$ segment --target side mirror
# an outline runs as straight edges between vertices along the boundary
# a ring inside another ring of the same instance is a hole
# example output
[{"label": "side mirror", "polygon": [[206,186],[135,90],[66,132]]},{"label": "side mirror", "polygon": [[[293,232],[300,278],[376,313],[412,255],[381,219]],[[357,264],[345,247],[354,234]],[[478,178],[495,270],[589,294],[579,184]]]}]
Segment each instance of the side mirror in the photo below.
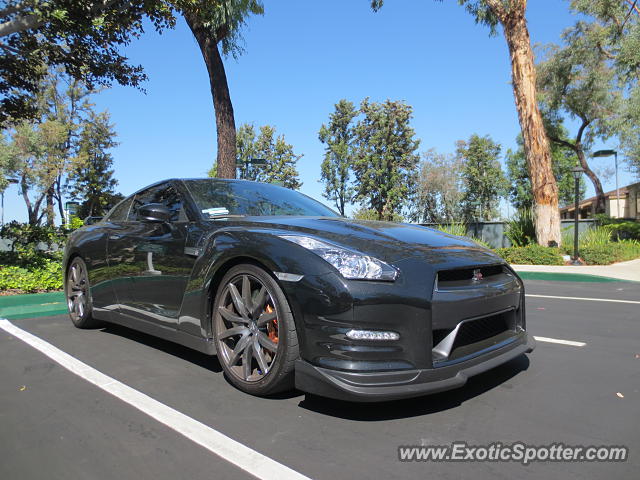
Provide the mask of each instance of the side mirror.
[{"label": "side mirror", "polygon": [[171,212],[165,205],[158,203],[150,203],[139,207],[137,216],[139,220],[149,222],[168,222],[171,217]]}]

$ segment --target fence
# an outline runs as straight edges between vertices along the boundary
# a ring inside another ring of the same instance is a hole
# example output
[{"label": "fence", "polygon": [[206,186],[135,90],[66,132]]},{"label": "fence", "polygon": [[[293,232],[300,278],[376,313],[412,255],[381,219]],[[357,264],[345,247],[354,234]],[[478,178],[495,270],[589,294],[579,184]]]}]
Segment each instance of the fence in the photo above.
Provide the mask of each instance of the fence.
[{"label": "fence", "polygon": [[[499,221],[488,221],[486,222],[480,222],[472,223],[467,225],[467,235],[478,238],[486,242],[494,248],[499,248],[512,246],[510,242],[504,233],[507,227],[507,222]],[[580,233],[594,226],[595,219],[580,219],[578,226],[578,231]],[[561,220],[561,230],[570,232],[572,235],[574,230],[574,220]],[[446,224],[427,223],[421,225],[434,228],[440,225],[448,225]]]}]

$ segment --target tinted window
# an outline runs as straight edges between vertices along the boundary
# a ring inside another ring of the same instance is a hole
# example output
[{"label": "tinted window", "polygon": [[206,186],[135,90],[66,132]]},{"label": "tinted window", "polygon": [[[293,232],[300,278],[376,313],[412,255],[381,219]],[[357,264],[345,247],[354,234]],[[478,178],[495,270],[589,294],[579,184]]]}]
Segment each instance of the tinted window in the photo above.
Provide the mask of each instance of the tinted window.
[{"label": "tinted window", "polygon": [[307,216],[325,216],[336,217],[336,213],[319,202],[298,192],[278,186],[248,181],[225,181],[212,179],[184,180],[184,182],[198,207],[204,216],[227,213],[233,215],[268,216],[276,215]]},{"label": "tinted window", "polygon": [[183,206],[182,198],[172,185],[161,184],[143,191],[136,195],[129,217],[132,220],[137,220],[137,214],[140,206],[151,203],[160,203],[164,205],[171,211],[172,215],[170,221],[175,222],[188,220],[185,213]]},{"label": "tinted window", "polygon": [[125,199],[112,208],[111,210],[107,215],[106,219],[109,221],[123,221],[127,219],[128,215],[133,200],[133,196]]}]

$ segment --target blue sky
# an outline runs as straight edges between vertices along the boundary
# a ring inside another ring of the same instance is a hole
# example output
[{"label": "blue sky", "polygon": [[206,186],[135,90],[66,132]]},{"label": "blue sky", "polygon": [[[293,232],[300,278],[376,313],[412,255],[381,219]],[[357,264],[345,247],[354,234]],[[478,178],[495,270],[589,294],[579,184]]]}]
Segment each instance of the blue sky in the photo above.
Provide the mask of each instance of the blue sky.
[{"label": "blue sky", "polygon": [[[238,60],[226,59],[226,67],[237,125],[247,122],[258,126],[271,123],[293,145],[296,153],[304,154],[298,165],[303,183],[302,192],[321,200],[320,167],[324,150],[316,135],[341,97],[359,103],[362,98],[403,100],[414,107],[413,127],[421,141],[421,152],[435,147],[440,152],[453,152],[455,140],[468,138],[472,133],[489,134],[506,149],[514,146],[519,127],[511,89],[508,52],[503,36],[490,37],[487,28],[477,24],[454,0],[388,0],[380,13],[371,12],[368,0],[328,0],[321,2],[287,0],[265,1],[265,16],[250,18],[244,34],[246,52]],[[145,94],[137,90],[116,86],[95,96],[97,108],[109,111],[118,133],[119,146],[113,150],[118,188],[125,195],[162,178],[204,176],[215,160],[215,124],[207,74],[199,49],[182,19],[174,30],[159,35],[151,30],[124,50],[133,63],[143,64],[149,77]],[[527,18],[533,43],[559,42],[561,31],[576,20],[568,10],[568,1],[540,0],[529,2]],[[26,220],[26,208],[14,185],[5,193],[5,220]],[[620,185],[625,185],[633,180],[629,173],[621,172]],[[603,167],[613,159],[597,159],[593,165]],[[607,190],[615,188],[613,177],[604,182]]]}]

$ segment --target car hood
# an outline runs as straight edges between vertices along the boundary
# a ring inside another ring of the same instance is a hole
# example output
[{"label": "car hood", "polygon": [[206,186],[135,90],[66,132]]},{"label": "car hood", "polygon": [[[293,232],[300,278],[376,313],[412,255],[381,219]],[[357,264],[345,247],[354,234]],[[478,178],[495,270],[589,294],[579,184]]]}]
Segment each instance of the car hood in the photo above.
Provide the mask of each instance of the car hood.
[{"label": "car hood", "polygon": [[480,264],[495,263],[503,263],[502,259],[489,250],[467,238],[452,235],[430,228],[412,224],[347,219],[340,217],[284,217],[245,217],[239,222],[243,228],[251,229],[270,230],[278,234],[297,234],[311,236],[367,254],[388,262],[393,262],[410,257],[420,257],[429,259],[431,263],[450,263],[451,256],[458,256],[465,264],[476,263]]}]

